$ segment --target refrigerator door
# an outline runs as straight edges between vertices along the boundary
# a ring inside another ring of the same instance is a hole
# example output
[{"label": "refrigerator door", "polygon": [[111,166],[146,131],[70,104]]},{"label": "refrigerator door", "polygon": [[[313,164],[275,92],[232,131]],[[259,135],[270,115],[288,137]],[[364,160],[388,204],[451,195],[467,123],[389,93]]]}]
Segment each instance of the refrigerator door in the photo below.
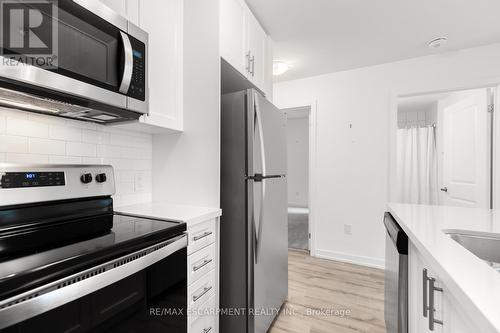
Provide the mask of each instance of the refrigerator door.
[{"label": "refrigerator door", "polygon": [[280,308],[286,299],[288,288],[288,268],[287,181],[285,177],[286,169],[286,118],[282,112],[255,91],[251,90],[247,92],[248,111],[248,175],[253,178],[248,180],[248,188],[249,222],[252,238],[249,261],[249,266],[251,293],[249,297],[250,302],[249,306],[256,311],[249,322],[249,333],[265,333],[277,315]]},{"label": "refrigerator door", "polygon": [[286,299],[288,290],[288,256],[287,195],[287,185],[286,178],[271,178],[258,182],[253,181],[254,203],[260,202],[263,204],[254,206],[254,218],[259,218],[260,237],[256,238],[259,228],[255,225],[254,232],[254,239],[253,296],[255,313],[254,322],[255,333],[265,333],[277,315],[280,308]]},{"label": "refrigerator door", "polygon": [[286,118],[284,113],[267,100],[255,90],[249,90],[248,95],[249,105],[249,109],[253,111],[253,168],[255,174],[262,174],[263,176],[286,175]]}]

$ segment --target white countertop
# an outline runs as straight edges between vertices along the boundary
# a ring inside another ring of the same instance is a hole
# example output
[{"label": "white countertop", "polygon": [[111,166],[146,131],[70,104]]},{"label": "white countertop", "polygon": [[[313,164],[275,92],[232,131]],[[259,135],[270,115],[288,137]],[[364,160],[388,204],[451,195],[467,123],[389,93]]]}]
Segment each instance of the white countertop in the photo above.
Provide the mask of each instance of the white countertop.
[{"label": "white countertop", "polygon": [[217,208],[194,206],[173,204],[157,202],[151,202],[153,203],[148,203],[117,207],[115,210],[120,213],[141,217],[172,221],[185,222],[189,226],[221,216],[222,212],[220,208]]},{"label": "white countertop", "polygon": [[492,233],[500,237],[500,210],[418,205],[390,203],[387,208],[407,234],[410,240],[427,260],[446,287],[460,303],[462,308],[476,321],[484,322],[489,331],[500,332],[500,273],[450,238],[442,231],[453,229]]}]

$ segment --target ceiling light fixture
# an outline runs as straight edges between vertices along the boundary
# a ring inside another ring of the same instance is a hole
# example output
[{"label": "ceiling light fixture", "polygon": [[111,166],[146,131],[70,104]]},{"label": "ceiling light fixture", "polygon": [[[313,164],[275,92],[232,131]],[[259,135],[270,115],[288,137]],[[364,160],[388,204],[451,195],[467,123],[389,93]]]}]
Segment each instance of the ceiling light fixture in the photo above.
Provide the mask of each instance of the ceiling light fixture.
[{"label": "ceiling light fixture", "polygon": [[283,61],[273,61],[273,74],[274,76],[278,76],[283,74],[289,70],[290,66],[289,64]]},{"label": "ceiling light fixture", "polygon": [[433,49],[437,49],[442,47],[447,44],[447,37],[439,37],[434,39],[433,39],[428,42],[428,48]]}]

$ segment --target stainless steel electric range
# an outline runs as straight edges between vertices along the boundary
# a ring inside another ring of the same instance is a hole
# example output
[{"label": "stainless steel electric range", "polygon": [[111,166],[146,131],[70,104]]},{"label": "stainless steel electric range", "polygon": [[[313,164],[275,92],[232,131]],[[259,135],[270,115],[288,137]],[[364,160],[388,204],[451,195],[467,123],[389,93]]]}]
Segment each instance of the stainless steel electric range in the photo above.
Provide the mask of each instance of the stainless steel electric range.
[{"label": "stainless steel electric range", "polygon": [[0,164],[0,332],[187,332],[187,241],[184,223],[168,222],[114,214],[112,196],[115,190],[113,170],[111,166],[83,165],[33,165],[21,166]]}]

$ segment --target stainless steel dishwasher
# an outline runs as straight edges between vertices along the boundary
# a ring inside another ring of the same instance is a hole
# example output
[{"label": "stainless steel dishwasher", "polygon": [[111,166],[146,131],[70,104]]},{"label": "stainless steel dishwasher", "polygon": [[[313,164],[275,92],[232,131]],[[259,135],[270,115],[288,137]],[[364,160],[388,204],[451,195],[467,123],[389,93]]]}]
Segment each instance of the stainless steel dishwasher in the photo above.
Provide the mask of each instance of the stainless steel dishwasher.
[{"label": "stainless steel dishwasher", "polygon": [[402,229],[395,220],[390,213],[386,212],[384,216],[384,224],[386,229],[385,262],[385,320],[387,333],[408,333],[408,238]]}]

